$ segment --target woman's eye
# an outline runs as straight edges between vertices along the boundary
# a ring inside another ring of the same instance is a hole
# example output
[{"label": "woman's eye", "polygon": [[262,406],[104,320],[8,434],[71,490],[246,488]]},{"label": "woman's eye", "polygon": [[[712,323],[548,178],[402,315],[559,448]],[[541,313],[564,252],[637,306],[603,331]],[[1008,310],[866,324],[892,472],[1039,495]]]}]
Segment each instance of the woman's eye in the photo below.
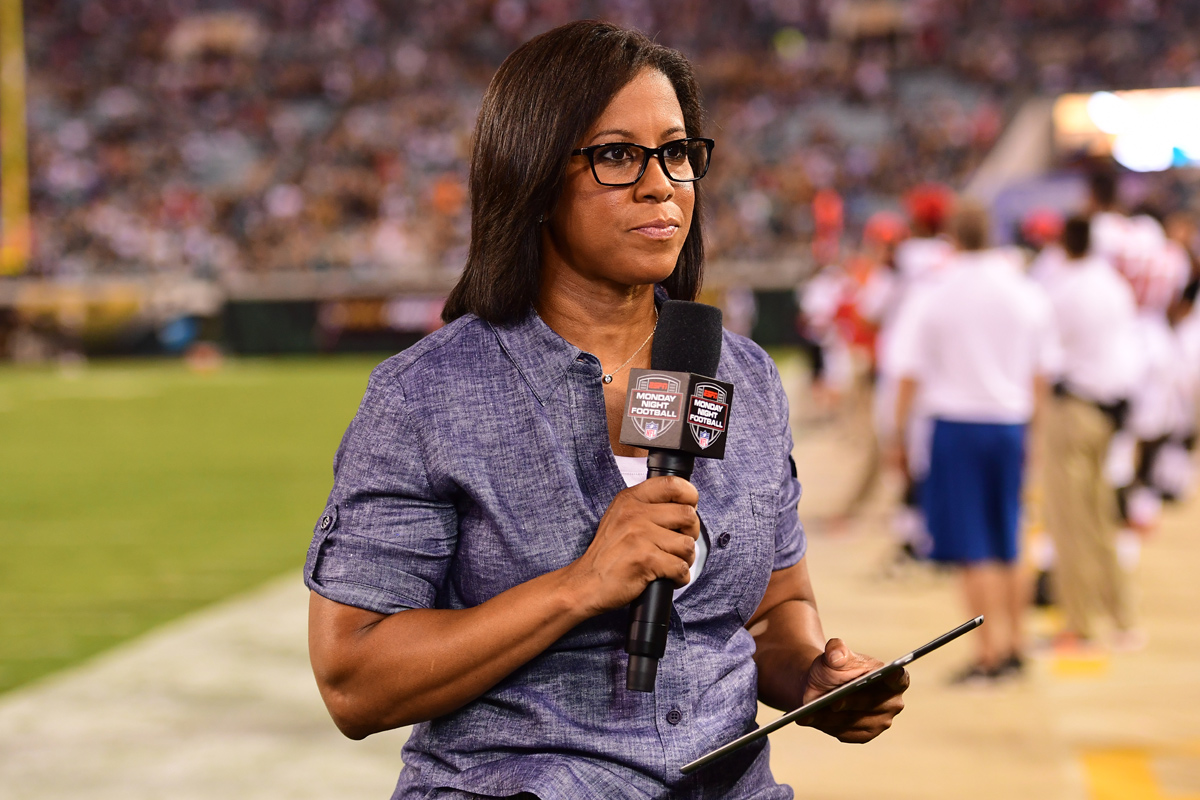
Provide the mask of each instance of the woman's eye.
[{"label": "woman's eye", "polygon": [[687,147],[682,143],[673,143],[663,147],[663,153],[665,158],[671,161],[677,162],[681,162],[685,160],[687,156]]},{"label": "woman's eye", "polygon": [[613,145],[600,149],[597,153],[597,159],[612,163],[616,163],[630,161],[634,161],[634,154],[631,147],[623,145]]}]

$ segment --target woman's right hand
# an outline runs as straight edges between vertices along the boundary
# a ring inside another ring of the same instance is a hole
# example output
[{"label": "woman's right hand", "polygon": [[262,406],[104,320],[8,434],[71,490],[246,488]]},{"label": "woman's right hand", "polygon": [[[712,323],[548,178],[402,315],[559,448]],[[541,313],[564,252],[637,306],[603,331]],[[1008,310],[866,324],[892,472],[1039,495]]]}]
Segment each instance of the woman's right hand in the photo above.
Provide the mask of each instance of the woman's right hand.
[{"label": "woman's right hand", "polygon": [[695,543],[701,532],[697,513],[698,493],[692,484],[679,477],[659,476],[622,491],[616,496],[601,519],[595,537],[585,553],[564,571],[589,617],[624,606],[638,597],[650,582],[659,578],[671,579],[678,588],[688,583],[690,567],[695,558]]}]

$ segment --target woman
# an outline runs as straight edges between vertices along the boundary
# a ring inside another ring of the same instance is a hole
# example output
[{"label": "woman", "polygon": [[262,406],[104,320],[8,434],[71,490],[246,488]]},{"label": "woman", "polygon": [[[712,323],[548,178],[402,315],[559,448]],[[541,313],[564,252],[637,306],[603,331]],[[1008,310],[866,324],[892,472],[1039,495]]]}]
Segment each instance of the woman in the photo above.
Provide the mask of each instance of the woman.
[{"label": "woman", "polygon": [[[396,797],[656,797],[703,790],[706,797],[791,797],[771,778],[765,742],[684,780],[678,767],[753,727],[757,699],[788,710],[878,665],[822,634],[806,570],[785,398],[770,358],[750,341],[726,333],[718,378],[738,385],[738,400],[723,462],[699,460],[691,482],[664,476],[638,483],[632,461],[646,455],[617,441],[630,368],[647,368],[658,308],[663,298],[695,299],[703,261],[697,181],[706,171],[710,143],[698,139],[702,112],[691,68],[681,55],[634,33],[596,22],[577,22],[532,39],[505,60],[485,96],[477,125],[471,171],[472,245],[465,271],[445,306],[446,327],[377,368],[335,460],[335,485],[315,533],[305,570],[310,590],[310,653],[321,694],[340,729],[352,739],[412,723]],[[654,694],[625,691],[625,608],[650,581],[664,576],[680,587]],[[847,741],[869,741],[900,711],[905,676],[809,723]]]}]

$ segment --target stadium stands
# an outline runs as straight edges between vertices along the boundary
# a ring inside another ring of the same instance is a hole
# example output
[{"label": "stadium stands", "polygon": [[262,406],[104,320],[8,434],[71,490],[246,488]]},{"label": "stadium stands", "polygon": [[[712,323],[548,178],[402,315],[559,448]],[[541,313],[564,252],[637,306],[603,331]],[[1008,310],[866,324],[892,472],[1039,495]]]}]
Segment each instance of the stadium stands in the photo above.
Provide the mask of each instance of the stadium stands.
[{"label": "stadium stands", "polygon": [[738,2],[604,3],[567,0],[424,2],[265,0],[234,13],[220,0],[59,0],[28,5],[29,121],[35,240],[31,274],[68,279],[101,275],[183,275],[209,280],[265,273],[335,274],[445,285],[463,263],[469,223],[465,184],[469,137],[480,96],[496,66],[522,40],[573,17],[601,16],[644,29],[693,58],[706,94],[718,159],[708,182],[711,258],[769,264],[805,259],[813,225],[810,202],[817,189],[833,188],[843,197],[850,231],[915,183],[932,180],[963,186],[1025,96],[1076,89],[1169,85],[1200,82],[1200,50],[1190,37],[1198,12],[1185,3],[1130,0],[843,2],[742,0]]}]

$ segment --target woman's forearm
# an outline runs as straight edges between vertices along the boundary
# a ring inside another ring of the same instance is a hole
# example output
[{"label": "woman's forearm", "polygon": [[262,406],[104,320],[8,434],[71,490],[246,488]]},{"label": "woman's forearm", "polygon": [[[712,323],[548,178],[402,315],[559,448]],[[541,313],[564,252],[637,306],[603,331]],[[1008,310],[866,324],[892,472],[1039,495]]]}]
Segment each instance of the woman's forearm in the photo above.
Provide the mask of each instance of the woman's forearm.
[{"label": "woman's forearm", "polygon": [[747,627],[756,642],[755,660],[758,670],[759,699],[770,706],[787,711],[799,706],[802,702],[805,675],[814,660],[824,652],[825,640],[805,559],[790,567],[773,572],[766,591],[758,609]]},{"label": "woman's forearm", "polygon": [[758,669],[758,696],[763,703],[783,711],[789,711],[803,704],[804,679],[814,660],[824,652],[825,639],[815,605],[807,601],[792,599],[783,602],[771,609],[757,624],[755,661]]},{"label": "woman's forearm", "polygon": [[516,586],[475,607],[464,609],[411,609],[387,615],[337,603],[314,593],[310,597],[309,650],[316,679],[327,708],[343,733],[354,738],[447,714],[474,700],[582,622],[601,613],[628,605],[653,580],[666,577],[678,586],[686,584],[700,530],[695,487],[679,477],[658,476],[618,493],[604,514],[587,551],[569,565]]},{"label": "woman's forearm", "polygon": [[322,697],[341,732],[356,740],[376,732],[427,720],[450,712],[471,701],[544,650],[590,615],[571,591],[562,569],[519,585],[475,607],[461,610],[414,609],[386,615],[336,603],[315,593],[311,594],[309,617],[310,656]]}]

